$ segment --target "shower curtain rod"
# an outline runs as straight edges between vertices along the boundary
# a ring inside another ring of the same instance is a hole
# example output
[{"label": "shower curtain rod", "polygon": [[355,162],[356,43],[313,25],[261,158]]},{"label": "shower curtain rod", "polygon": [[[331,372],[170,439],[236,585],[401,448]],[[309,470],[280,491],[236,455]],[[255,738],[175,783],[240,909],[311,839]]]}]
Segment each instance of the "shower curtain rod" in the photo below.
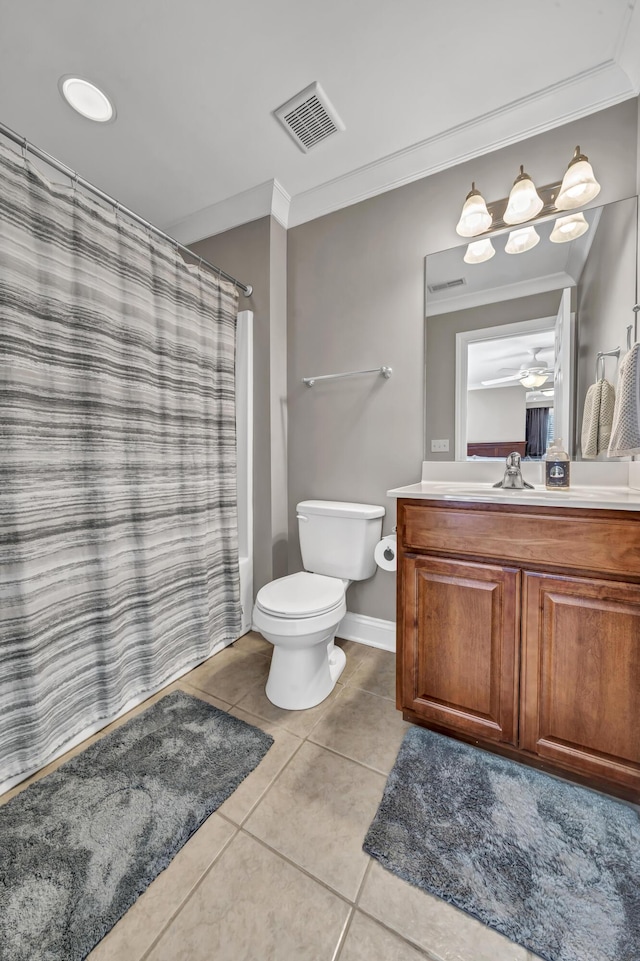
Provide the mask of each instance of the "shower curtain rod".
[{"label": "shower curtain rod", "polygon": [[121,212],[142,226],[150,230],[196,260],[202,266],[209,268],[219,276],[224,278],[232,283],[240,289],[246,297],[251,296],[253,289],[251,285],[244,284],[220,268],[206,260],[122,204],[77,174],[74,170],[44,151],[29,142],[26,137],[21,137],[11,129],[0,122],[0,134],[22,147],[23,151],[28,151],[70,179],[74,185],[79,185],[115,208],[116,212]]}]

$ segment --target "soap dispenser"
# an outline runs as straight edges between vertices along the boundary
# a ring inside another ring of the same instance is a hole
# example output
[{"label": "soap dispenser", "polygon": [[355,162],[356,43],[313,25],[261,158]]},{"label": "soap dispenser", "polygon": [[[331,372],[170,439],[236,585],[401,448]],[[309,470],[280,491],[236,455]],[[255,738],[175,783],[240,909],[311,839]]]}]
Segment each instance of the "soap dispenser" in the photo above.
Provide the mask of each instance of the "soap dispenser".
[{"label": "soap dispenser", "polygon": [[545,457],[545,483],[547,489],[567,489],[570,485],[570,459],[568,454],[563,448],[562,439],[555,439],[548,447]]}]

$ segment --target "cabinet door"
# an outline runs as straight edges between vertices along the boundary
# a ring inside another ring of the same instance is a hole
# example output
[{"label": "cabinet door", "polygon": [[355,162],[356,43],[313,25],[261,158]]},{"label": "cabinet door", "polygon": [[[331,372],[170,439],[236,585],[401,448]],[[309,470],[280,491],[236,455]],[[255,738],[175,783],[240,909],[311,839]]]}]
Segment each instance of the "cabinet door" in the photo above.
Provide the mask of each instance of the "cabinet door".
[{"label": "cabinet door", "polygon": [[588,776],[604,777],[620,784],[640,788],[640,587],[624,583],[526,573],[524,579],[522,697],[520,747]]},{"label": "cabinet door", "polygon": [[408,555],[404,555],[402,573],[403,584],[401,706],[414,712],[426,721],[479,737],[515,744],[517,735],[519,612],[519,571],[499,566]]}]

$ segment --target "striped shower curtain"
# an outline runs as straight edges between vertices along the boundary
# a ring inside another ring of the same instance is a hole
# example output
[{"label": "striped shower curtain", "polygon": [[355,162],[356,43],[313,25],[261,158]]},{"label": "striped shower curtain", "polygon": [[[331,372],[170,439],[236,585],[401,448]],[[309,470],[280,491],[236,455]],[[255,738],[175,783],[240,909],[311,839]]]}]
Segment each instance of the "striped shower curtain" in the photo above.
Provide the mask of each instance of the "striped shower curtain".
[{"label": "striped shower curtain", "polygon": [[173,246],[67,186],[50,183],[28,160],[0,145],[0,791],[59,752],[61,747],[203,659],[215,648],[238,637],[240,618],[237,536],[234,361],[237,292],[209,272],[187,266]]}]

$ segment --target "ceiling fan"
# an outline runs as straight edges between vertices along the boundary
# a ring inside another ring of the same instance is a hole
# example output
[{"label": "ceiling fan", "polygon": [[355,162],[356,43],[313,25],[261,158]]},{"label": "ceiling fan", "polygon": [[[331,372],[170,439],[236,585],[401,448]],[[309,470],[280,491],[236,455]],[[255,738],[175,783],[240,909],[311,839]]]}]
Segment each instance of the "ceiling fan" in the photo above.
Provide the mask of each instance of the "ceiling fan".
[{"label": "ceiling fan", "polygon": [[546,382],[550,374],[554,374],[554,369],[548,367],[538,359],[538,353],[546,348],[530,348],[530,352],[532,356],[532,360],[529,365],[523,364],[519,369],[504,377],[483,381],[481,382],[483,386],[491,386],[502,383],[507,383],[516,381],[520,381],[521,385],[527,389],[540,387]]}]

